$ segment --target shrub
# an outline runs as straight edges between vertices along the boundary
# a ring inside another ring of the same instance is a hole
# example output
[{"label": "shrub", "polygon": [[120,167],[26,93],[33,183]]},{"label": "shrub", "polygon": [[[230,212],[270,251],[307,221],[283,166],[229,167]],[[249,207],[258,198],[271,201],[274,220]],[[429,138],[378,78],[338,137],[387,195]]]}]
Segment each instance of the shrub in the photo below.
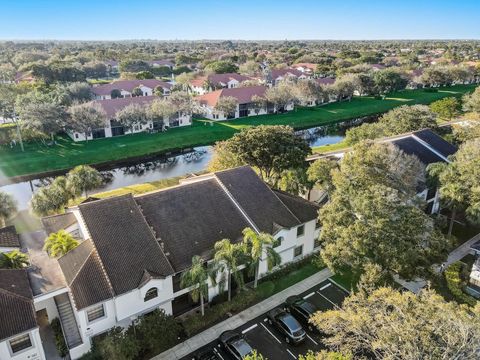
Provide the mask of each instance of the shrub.
[{"label": "shrub", "polygon": [[476,306],[477,300],[471,296],[465,293],[463,290],[466,285],[466,281],[462,277],[462,273],[465,269],[465,265],[461,262],[456,262],[447,267],[444,273],[448,288],[451,293],[454,297],[457,302],[467,304],[471,306]]},{"label": "shrub", "polygon": [[60,321],[58,318],[54,318],[51,322],[51,327],[54,334],[55,339],[55,343],[58,354],[62,357],[66,357],[68,355],[69,351],[67,346],[65,340],[61,326]]},{"label": "shrub", "polygon": [[180,325],[173,316],[167,315],[164,310],[157,309],[141,318],[135,329],[142,351],[147,351],[156,354],[160,353],[175,345],[177,342],[182,329]]},{"label": "shrub", "polygon": [[107,334],[98,344],[98,349],[101,357],[105,359],[128,360],[132,360],[136,358],[140,350],[139,341],[135,337],[134,332],[130,330],[132,327],[126,330],[120,327],[113,327]]}]

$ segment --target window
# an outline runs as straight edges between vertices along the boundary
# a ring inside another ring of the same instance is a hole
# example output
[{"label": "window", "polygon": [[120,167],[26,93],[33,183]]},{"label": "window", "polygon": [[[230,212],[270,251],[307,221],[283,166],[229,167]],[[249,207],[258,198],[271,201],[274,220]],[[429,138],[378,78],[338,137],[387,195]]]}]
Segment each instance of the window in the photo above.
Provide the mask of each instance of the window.
[{"label": "window", "polygon": [[277,248],[277,247],[281,246],[282,243],[284,239],[283,237],[278,237],[280,238],[275,239],[272,245],[273,248]]},{"label": "window", "polygon": [[79,136],[76,132],[75,134],[75,139],[78,139],[79,137]]},{"label": "window", "polygon": [[101,318],[105,316],[105,313],[103,304],[96,306],[88,310],[87,311],[87,318],[89,323]]},{"label": "window", "polygon": [[302,226],[297,227],[297,237],[303,236],[304,234],[304,225],[300,225]]},{"label": "window", "polygon": [[25,334],[17,337],[9,341],[12,352],[13,354],[33,346],[29,334]]},{"label": "window", "polygon": [[315,229],[319,229],[321,227],[321,223],[320,223],[319,219],[317,219],[315,225]]},{"label": "window", "polygon": [[296,247],[295,246],[294,253],[294,258],[301,256],[303,252],[303,245],[300,246]]},{"label": "window", "polygon": [[319,238],[316,238],[314,241],[314,249],[318,248],[319,246],[320,248],[321,243]]},{"label": "window", "polygon": [[145,302],[155,298],[158,297],[158,289],[156,288],[150,288],[146,293],[144,299]]}]

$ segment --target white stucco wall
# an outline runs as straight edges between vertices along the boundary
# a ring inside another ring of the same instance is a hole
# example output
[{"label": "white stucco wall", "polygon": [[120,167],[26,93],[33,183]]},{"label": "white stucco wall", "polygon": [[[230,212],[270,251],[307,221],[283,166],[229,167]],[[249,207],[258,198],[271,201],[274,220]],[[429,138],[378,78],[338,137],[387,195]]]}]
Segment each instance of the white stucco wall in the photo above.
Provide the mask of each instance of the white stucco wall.
[{"label": "white stucco wall", "polygon": [[[44,360],[46,359],[42,345],[38,328],[37,328],[30,331],[23,333],[18,334],[10,338],[8,338],[0,342],[0,359],[3,360],[11,359],[12,360]],[[15,354],[12,354],[9,342],[13,338],[27,333],[31,336],[30,337],[32,343],[32,347],[21,351]]]}]

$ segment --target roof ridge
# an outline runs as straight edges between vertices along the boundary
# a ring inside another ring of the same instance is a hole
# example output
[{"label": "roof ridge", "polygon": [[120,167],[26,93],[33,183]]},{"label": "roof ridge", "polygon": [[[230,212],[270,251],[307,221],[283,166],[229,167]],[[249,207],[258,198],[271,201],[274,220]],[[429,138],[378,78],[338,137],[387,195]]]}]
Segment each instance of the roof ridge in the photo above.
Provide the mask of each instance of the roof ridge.
[{"label": "roof ridge", "polygon": [[29,302],[32,301],[33,303],[33,299],[31,299],[22,295],[18,294],[3,288],[0,288],[0,293],[2,293],[5,295],[6,295],[21,299],[21,300]]},{"label": "roof ridge", "polygon": [[248,223],[250,223],[254,229],[257,233],[261,233],[260,232],[258,225],[254,222],[243,208],[223,183],[214,172],[214,177],[221,188],[226,194],[227,196],[233,203],[238,209],[243,216],[244,216]]}]

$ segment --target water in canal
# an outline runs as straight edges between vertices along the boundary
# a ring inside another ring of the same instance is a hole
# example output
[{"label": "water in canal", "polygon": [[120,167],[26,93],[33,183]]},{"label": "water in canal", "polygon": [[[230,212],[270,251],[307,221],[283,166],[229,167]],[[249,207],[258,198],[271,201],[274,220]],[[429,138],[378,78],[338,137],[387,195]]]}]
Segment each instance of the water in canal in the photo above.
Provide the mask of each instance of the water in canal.
[{"label": "water in canal", "polygon": [[[170,157],[161,156],[156,159],[145,161],[138,161],[127,166],[120,166],[110,170],[101,172],[108,181],[101,187],[90,193],[102,192],[126,186],[179,176],[199,172],[205,170],[212,156],[212,147],[207,146],[195,148],[193,153],[189,153]],[[311,147],[337,143],[344,139],[344,130],[340,125],[334,126],[327,126],[308,129],[297,132],[299,136],[305,139]],[[13,195],[17,202],[19,210],[24,210],[29,208],[29,202],[33,194],[37,189],[52,180],[50,178],[40,178],[29,181],[10,184],[0,187],[0,190]]]}]

